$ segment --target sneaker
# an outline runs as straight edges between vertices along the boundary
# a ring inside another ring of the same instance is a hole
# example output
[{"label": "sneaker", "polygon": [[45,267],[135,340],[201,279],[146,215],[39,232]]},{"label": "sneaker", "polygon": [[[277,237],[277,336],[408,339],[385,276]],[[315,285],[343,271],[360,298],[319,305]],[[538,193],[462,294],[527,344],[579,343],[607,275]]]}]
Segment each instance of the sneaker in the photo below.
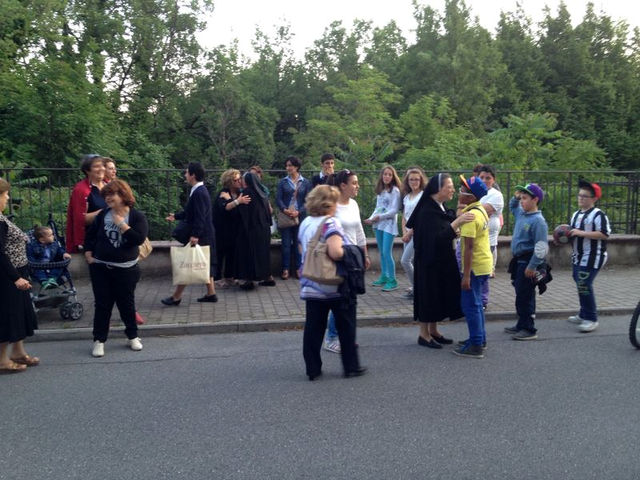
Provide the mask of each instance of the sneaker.
[{"label": "sneaker", "polygon": [[577,324],[581,324],[584,320],[578,315],[574,315],[576,316],[569,316],[567,320],[571,323]]},{"label": "sneaker", "polygon": [[[462,340],[457,342],[458,347],[459,346],[463,346],[466,345],[471,341],[468,339],[464,340]],[[487,349],[487,343],[483,341],[482,346],[483,351]]]},{"label": "sneaker", "polygon": [[341,348],[339,340],[335,339],[336,340],[326,340],[324,344],[324,349],[328,351],[333,353],[340,354],[341,352]]},{"label": "sneaker", "polygon": [[506,327],[504,328],[504,332],[510,334],[515,334],[519,332],[519,330],[518,328],[514,326],[515,327]]},{"label": "sneaker", "polygon": [[92,352],[92,356],[95,357],[103,357],[104,355],[104,343],[99,341],[94,341],[94,344]]},{"label": "sneaker", "polygon": [[463,345],[456,347],[453,351],[454,354],[460,356],[470,358],[477,358],[479,359],[484,357],[484,350],[481,346],[477,345],[467,344],[469,345]]},{"label": "sneaker", "polygon": [[533,340],[538,338],[537,333],[533,333],[526,330],[521,330],[519,331],[513,335],[513,339],[522,341]]},{"label": "sneaker", "polygon": [[373,282],[372,281],[372,286],[378,287],[382,287],[384,285],[388,282],[388,278],[385,276],[380,276],[378,279]]},{"label": "sneaker", "polygon": [[596,321],[582,320],[582,321],[578,326],[579,331],[586,333],[593,331],[598,327],[598,322]]},{"label": "sneaker", "polygon": [[412,300],[414,297],[413,291],[406,291],[402,296],[402,298],[410,300]]},{"label": "sneaker", "polygon": [[130,339],[127,341],[127,345],[134,351],[140,351],[144,348],[139,337],[135,337],[137,338]]},{"label": "sneaker", "polygon": [[395,290],[398,288],[398,284],[396,280],[392,279],[387,282],[382,288],[382,292],[387,292]]}]

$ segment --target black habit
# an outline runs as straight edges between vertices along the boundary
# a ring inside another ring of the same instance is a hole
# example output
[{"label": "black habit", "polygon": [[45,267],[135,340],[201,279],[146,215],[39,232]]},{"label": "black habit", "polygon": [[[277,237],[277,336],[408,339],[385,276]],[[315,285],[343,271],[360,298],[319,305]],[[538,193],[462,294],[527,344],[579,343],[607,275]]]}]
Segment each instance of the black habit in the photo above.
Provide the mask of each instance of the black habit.
[{"label": "black habit", "polygon": [[419,203],[412,214],[406,226],[413,229],[414,254],[414,320],[425,323],[439,322],[447,318],[453,320],[463,316],[460,304],[460,288],[461,278],[453,245],[456,235],[450,224],[455,218],[455,212],[447,208],[444,212],[438,203],[425,191]]},{"label": "black habit", "polygon": [[247,171],[243,176],[246,186],[242,193],[250,196],[251,200],[248,204],[240,204],[237,208],[240,220],[237,235],[236,266],[236,278],[248,281],[265,280],[270,274],[270,247],[271,235],[270,228],[272,220],[270,212],[268,198],[256,175]]},{"label": "black habit", "polygon": [[[235,278],[236,259],[235,258],[238,227],[240,222],[239,207],[226,210],[227,204],[233,202],[234,200],[229,189],[226,188],[221,190],[216,199],[214,205],[214,222],[216,238],[217,264],[216,279],[225,278]],[[223,192],[227,193],[232,198],[226,199],[221,196]]]}]

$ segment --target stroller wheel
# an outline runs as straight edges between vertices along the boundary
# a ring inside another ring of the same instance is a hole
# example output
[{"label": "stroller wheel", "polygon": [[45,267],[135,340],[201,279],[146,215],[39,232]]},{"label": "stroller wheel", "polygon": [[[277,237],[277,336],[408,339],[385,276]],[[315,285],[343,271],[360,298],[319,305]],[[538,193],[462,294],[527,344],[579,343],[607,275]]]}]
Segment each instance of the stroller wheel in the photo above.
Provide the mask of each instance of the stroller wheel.
[{"label": "stroller wheel", "polygon": [[70,311],[70,316],[72,320],[78,320],[82,317],[84,309],[82,304],[78,302],[75,302],[70,304],[69,313]]},{"label": "stroller wheel", "polygon": [[73,305],[69,302],[67,302],[60,305],[59,309],[59,313],[62,319],[66,320],[70,318],[71,316],[71,305]]}]

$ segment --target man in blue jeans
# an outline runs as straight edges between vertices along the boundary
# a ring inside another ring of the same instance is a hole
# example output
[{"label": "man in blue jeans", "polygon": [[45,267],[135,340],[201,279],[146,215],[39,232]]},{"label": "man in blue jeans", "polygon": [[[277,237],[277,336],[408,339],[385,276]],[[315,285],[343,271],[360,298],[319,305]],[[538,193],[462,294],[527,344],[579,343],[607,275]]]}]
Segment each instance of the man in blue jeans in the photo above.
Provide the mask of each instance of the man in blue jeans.
[{"label": "man in blue jeans", "polygon": [[568,321],[578,324],[579,331],[586,333],[595,330],[598,326],[595,298],[592,285],[597,274],[607,260],[606,241],[611,233],[609,220],[604,212],[595,206],[596,202],[601,198],[602,192],[598,184],[580,180],[578,186],[578,210],[572,215],[570,224],[571,228],[570,235],[573,248],[572,260],[573,266],[573,277],[577,287],[580,305],[579,315],[569,317]]},{"label": "man in blue jeans", "polygon": [[465,315],[469,332],[469,339],[460,343],[453,353],[457,355],[469,358],[483,358],[486,344],[485,319],[482,298],[483,289],[493,269],[493,258],[490,247],[489,236],[489,216],[480,201],[487,193],[487,187],[479,177],[473,176],[468,179],[460,175],[461,185],[459,193],[458,205],[463,208],[461,213],[471,213],[475,216],[474,221],[462,225],[460,229],[462,277],[461,282],[461,308]]},{"label": "man in blue jeans", "polygon": [[515,218],[515,224],[512,237],[511,248],[513,257],[509,266],[509,270],[516,295],[515,303],[518,320],[515,326],[504,328],[505,332],[513,335],[513,340],[533,340],[537,338],[537,330],[535,326],[535,312],[536,308],[535,289],[536,268],[543,263],[548,253],[548,229],[547,224],[539,208],[544,196],[543,190],[536,183],[530,183],[524,186],[516,186],[514,197],[510,200],[509,207]]}]

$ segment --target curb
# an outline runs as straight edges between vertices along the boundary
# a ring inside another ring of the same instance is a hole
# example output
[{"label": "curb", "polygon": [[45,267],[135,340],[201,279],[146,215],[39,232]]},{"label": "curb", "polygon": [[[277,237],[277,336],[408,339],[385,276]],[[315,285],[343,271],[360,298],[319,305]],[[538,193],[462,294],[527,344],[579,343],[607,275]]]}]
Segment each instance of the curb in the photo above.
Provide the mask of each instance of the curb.
[{"label": "curb", "polygon": [[[153,325],[139,327],[143,337],[159,336],[198,335],[274,331],[281,331],[295,329],[301,329],[304,325],[304,318],[297,319],[229,322]],[[29,339],[29,342],[64,341],[73,340],[92,340],[92,328],[88,327],[80,328],[56,329],[47,329],[37,330],[35,335]],[[408,316],[390,316],[366,316],[358,318],[358,327],[384,327],[413,324],[413,318]],[[538,318],[553,319],[565,318],[576,312],[572,309],[558,310],[540,311],[536,314]],[[634,311],[633,307],[604,308],[598,312],[601,316],[622,315],[631,315]],[[500,311],[496,312],[486,312],[487,321],[496,321],[513,319],[516,313],[512,311]],[[124,326],[110,328],[110,332],[124,332]]]}]

